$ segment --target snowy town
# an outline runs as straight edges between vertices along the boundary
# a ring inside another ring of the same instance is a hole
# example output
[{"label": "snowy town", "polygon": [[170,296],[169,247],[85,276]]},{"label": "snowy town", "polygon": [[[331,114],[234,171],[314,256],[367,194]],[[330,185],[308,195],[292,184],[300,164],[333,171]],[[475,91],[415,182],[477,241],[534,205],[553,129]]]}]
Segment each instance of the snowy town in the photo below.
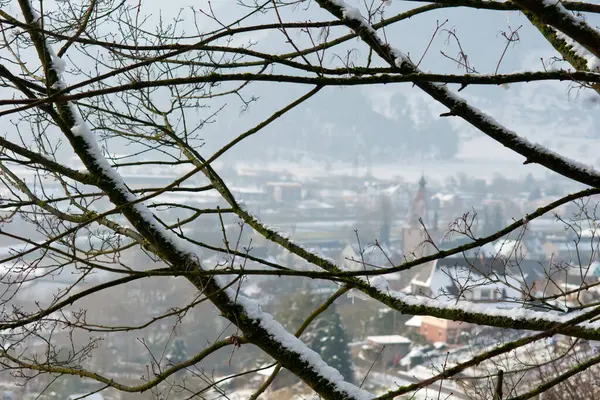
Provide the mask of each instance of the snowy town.
[{"label": "snowy town", "polygon": [[208,0],[0,0],[0,400],[600,400],[600,156],[594,150],[600,139],[600,0]]},{"label": "snowy town", "polygon": [[[503,229],[508,224],[571,190],[559,183],[526,176],[520,179],[509,179],[497,174],[491,181],[472,179],[465,175],[438,180],[423,175],[416,181],[374,178],[365,171],[344,176],[301,178],[280,172],[275,174],[254,167],[228,171],[232,192],[258,218],[304,247],[350,271],[370,270],[397,265],[441,251],[449,250]],[[583,204],[572,202],[529,223],[522,229],[488,244],[420,264],[410,269],[383,275],[390,290],[443,302],[491,304],[498,308],[538,311],[561,310],[600,300],[596,221]],[[402,314],[373,301],[349,293],[340,297],[301,338],[349,381],[361,383],[372,393],[417,384],[502,342],[525,335],[522,331],[486,327],[434,317]],[[166,362],[184,361],[196,348],[226,334],[236,335],[220,317],[201,306],[183,316],[181,336],[166,322],[115,343],[109,335],[102,343],[119,362],[105,365],[105,375],[136,382],[148,375],[148,357],[158,351]],[[186,383],[177,398],[184,398],[194,389],[207,398],[248,399],[274,371],[277,365],[245,347],[214,357],[176,375]],[[498,369],[519,369],[520,365],[549,362],[564,352],[561,363],[595,350],[595,342],[578,341],[566,336],[556,335],[506,354],[500,366],[498,359],[482,363],[448,380],[421,387],[408,398],[478,399],[487,397],[476,376],[497,374]],[[237,286],[241,294],[255,300],[287,329],[296,330],[308,315],[339,288],[333,282],[279,277],[275,275],[249,275]],[[229,240],[270,264],[304,270],[306,262],[245,231],[240,221],[223,216]],[[126,298],[149,315],[159,315],[190,294],[157,286],[140,286],[138,290],[114,293],[114,298]],[[281,371],[266,391],[265,398],[286,400],[310,398],[311,391],[292,374]],[[37,277],[18,291],[18,300],[26,304],[31,293],[50,295],[77,278],[64,274]],[[71,399],[98,386],[86,379],[45,391],[41,398]],[[184,191],[158,197],[156,203],[176,200],[187,204],[216,202],[209,192],[189,193]],[[4,379],[5,399],[34,399],[41,388],[31,385],[16,387]],[[71,342],[70,333],[55,328],[47,332],[41,331],[28,346],[44,348],[44,340]],[[116,319],[142,323],[143,317],[125,313],[106,299],[101,310],[107,321]],[[154,186],[173,178],[158,173],[147,178],[137,171],[131,171],[132,187]],[[212,228],[205,226],[188,235],[202,241],[209,237],[219,246],[220,226],[216,219]],[[217,269],[243,262],[215,252],[203,262]],[[536,368],[520,376],[533,388],[546,371]],[[128,394],[108,389],[95,395],[99,399],[126,399]],[[244,260],[244,269],[270,269],[266,264]],[[139,266],[142,262],[138,254],[126,254],[128,265]],[[92,362],[102,371],[102,359],[93,356]],[[100,273],[89,281],[106,277]]]}]

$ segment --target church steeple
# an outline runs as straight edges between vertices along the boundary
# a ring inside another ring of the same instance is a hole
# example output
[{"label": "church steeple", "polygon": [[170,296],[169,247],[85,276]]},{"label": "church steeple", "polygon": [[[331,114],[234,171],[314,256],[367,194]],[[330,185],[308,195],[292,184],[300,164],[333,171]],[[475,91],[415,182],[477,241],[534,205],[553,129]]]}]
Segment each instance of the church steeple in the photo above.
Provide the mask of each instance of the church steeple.
[{"label": "church steeple", "polygon": [[431,228],[432,219],[437,219],[431,217],[431,205],[427,194],[425,177],[422,175],[418,183],[418,188],[415,194],[413,202],[405,219],[406,223],[403,229],[403,252],[406,257],[421,257],[426,255],[433,254],[434,248],[425,242],[427,238],[422,225],[419,221],[420,218],[428,231],[430,235],[435,235],[437,230]]},{"label": "church steeple", "polygon": [[425,178],[423,174],[419,181],[419,187],[415,195],[407,220],[410,225],[414,227],[420,226],[419,218],[422,218],[425,223],[429,222],[427,216],[428,209],[427,205],[426,184]]}]

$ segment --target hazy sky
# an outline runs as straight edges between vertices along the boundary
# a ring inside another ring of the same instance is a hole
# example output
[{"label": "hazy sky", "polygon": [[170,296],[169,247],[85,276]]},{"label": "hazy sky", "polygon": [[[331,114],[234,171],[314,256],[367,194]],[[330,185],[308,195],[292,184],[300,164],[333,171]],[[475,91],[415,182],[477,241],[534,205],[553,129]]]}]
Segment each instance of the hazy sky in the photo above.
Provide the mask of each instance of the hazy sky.
[{"label": "hazy sky", "polygon": [[[520,175],[532,172],[540,174],[541,168],[521,165],[522,159],[456,118],[438,118],[439,114],[448,110],[408,83],[365,87],[328,88],[242,144],[244,151],[237,150],[233,155],[237,161],[247,153],[260,160],[272,154],[281,154],[284,158],[289,151],[305,152],[307,160],[322,147],[333,160],[352,160],[369,148],[371,161],[376,164],[382,153],[398,151],[399,156],[393,160],[400,165],[409,165],[426,173],[440,167],[430,160],[409,159],[400,151],[405,138],[442,142],[452,135],[461,137],[454,160],[465,162],[466,171],[473,170],[470,163],[498,163],[497,173],[513,166]],[[597,95],[575,89],[567,83],[553,82],[539,82],[501,87],[468,87],[460,93],[474,105],[526,138],[589,164],[599,165],[600,158],[590,149],[590,140],[597,136],[598,106],[589,99]],[[556,53],[523,16],[516,12],[490,11],[460,8],[438,10],[416,16],[386,29],[385,34],[391,45],[418,61],[438,24],[446,21],[444,28],[455,32],[473,67],[480,73],[494,73],[507,40],[500,33],[521,27],[519,31],[520,42],[510,46],[499,68],[500,73],[528,70],[541,70]],[[211,100],[210,108],[198,110],[196,118],[201,118],[223,105],[228,105],[218,116],[215,123],[207,126],[200,135],[207,141],[204,149],[207,155],[286,104],[309,90],[310,86],[262,83],[250,84],[243,92],[245,97],[258,96],[259,100],[241,114],[242,103],[235,96]],[[152,27],[161,17],[165,22],[179,15],[181,30],[192,35],[196,30],[190,7],[208,11],[207,2],[175,0],[167,2],[155,0],[141,2],[141,15],[147,15],[146,28]],[[455,63],[441,55],[457,56],[458,48],[454,40],[447,41],[447,32],[439,31],[421,65],[422,70],[443,73],[461,73]],[[255,50],[281,53],[294,50],[279,31],[262,31],[236,37],[233,45],[245,45],[252,43]],[[284,21],[320,20],[333,18],[312,2],[306,2],[303,7],[281,9]],[[343,58],[347,50],[353,50],[353,61],[361,65],[368,50],[359,40],[353,40],[326,53],[325,62],[332,66],[343,66],[338,56]],[[231,1],[212,1],[213,12],[225,23],[233,21],[248,10]],[[394,1],[386,9],[386,17],[422,4],[417,3]],[[273,11],[248,19],[245,24],[278,22]],[[205,32],[216,28],[218,24],[197,13],[199,29]],[[307,37],[297,31],[289,31],[292,37],[300,47],[308,45]],[[347,33],[347,28],[339,27],[332,30],[334,36]],[[277,65],[272,72],[285,73],[290,71]],[[61,3],[44,2],[47,11]],[[77,77],[66,77],[70,84],[77,81]],[[78,62],[76,54],[67,62]],[[566,69],[568,64],[562,63],[556,65]],[[363,3],[350,0],[355,6]]]}]

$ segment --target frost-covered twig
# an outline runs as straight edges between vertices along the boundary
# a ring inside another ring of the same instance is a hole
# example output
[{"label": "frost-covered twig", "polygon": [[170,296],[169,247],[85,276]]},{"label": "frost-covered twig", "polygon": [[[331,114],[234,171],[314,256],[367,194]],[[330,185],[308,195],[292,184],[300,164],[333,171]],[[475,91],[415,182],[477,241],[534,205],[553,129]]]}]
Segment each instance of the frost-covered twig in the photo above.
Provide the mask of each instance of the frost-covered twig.
[{"label": "frost-covered twig", "polygon": [[588,24],[582,19],[574,16],[562,5],[560,0],[514,0],[512,1],[523,9],[523,10],[532,14],[543,23],[553,27],[559,30],[567,35],[594,55],[600,58],[600,32]]},{"label": "frost-covered twig", "polygon": [[[550,44],[559,52],[563,59],[573,66],[578,71],[596,71],[599,64],[598,57],[591,53],[568,36],[558,30],[547,25],[530,13],[524,13],[529,20],[539,31]],[[600,95],[600,83],[588,81],[584,84],[588,85]],[[585,82],[585,80],[580,81]]]},{"label": "frost-covered twig", "polygon": [[[260,347],[268,354],[280,361],[285,367],[300,377],[324,398],[356,400],[369,399],[374,397],[367,392],[345,381],[339,372],[325,363],[318,354],[311,350],[301,341],[288,332],[269,315],[263,312],[255,302],[238,294],[233,290],[225,287],[214,277],[192,277],[187,278],[214,303],[220,311],[243,331],[246,339]],[[101,152],[94,135],[73,104],[68,101],[55,104],[57,111],[55,122],[69,141],[74,150],[95,180],[97,185],[122,212],[129,221],[173,269],[187,271],[201,268],[201,253],[199,249],[178,237],[158,223],[151,212],[144,204],[139,202],[117,171],[113,169]],[[29,31],[45,71],[47,85],[51,91],[57,91],[65,87],[62,75],[65,67],[64,61],[55,55],[51,47],[34,28]],[[38,23],[39,17],[28,0],[18,0],[28,24]]]},{"label": "frost-covered twig", "polygon": [[576,56],[583,58],[587,64],[587,69],[591,72],[600,72],[600,57],[597,56],[591,53],[584,47],[579,44],[571,38],[565,34],[557,30],[557,38],[562,39],[566,44],[566,45],[571,47]]},{"label": "frost-covered twig", "polygon": [[[455,7],[468,7],[480,9],[504,11],[519,10],[518,6],[509,1],[485,0],[404,0],[408,1],[420,3],[424,2],[442,5],[447,5]],[[572,1],[566,0],[561,3],[567,10],[574,11],[596,13],[600,13],[600,5],[588,2],[577,0]]]},{"label": "frost-covered twig", "polygon": [[[117,85],[95,90],[90,90],[69,94],[73,87],[69,86],[64,89],[65,94],[53,95],[46,98],[28,99],[8,99],[0,100],[0,105],[24,105],[14,110],[3,111],[0,115],[5,115],[39,106],[53,101],[75,101],[134,90],[162,87],[205,83],[234,82],[244,82],[248,81],[265,82],[290,83],[323,86],[356,86],[380,84],[410,82],[433,82],[442,84],[449,83],[468,85],[500,85],[508,83],[525,83],[535,81],[546,81],[550,80],[567,81],[576,80],[594,82],[600,81],[600,75],[596,72],[559,70],[539,71],[524,71],[507,74],[447,74],[425,73],[421,71],[415,71],[399,74],[395,67],[391,68],[343,68],[311,72],[328,73],[324,76],[308,76],[277,74],[255,74],[251,73],[235,74],[223,74],[215,73],[204,75],[158,80],[140,80],[129,84]],[[347,77],[339,77],[346,74],[356,75]]]}]

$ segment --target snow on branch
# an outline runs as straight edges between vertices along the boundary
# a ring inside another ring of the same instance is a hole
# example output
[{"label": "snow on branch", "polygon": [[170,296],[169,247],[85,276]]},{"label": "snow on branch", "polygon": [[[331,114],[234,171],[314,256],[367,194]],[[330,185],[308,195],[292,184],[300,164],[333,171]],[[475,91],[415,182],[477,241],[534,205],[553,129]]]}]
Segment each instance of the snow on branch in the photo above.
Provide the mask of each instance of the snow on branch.
[{"label": "snow on branch", "polygon": [[[182,254],[192,253],[198,260],[201,256],[201,250],[169,231],[156,221],[152,212],[130,191],[122,177],[110,164],[103,154],[92,131],[82,117],[79,111],[72,102],[67,102],[68,116],[72,123],[70,129],[72,134],[84,142],[86,155],[102,177],[109,180],[112,187],[119,191],[123,197],[139,215],[147,226],[151,227],[157,234],[174,246],[176,250]],[[67,87],[64,77],[66,70],[66,61],[59,57],[45,38],[40,38],[44,50],[50,57],[49,68],[55,72],[55,80],[51,85],[51,90],[60,90]],[[29,12],[35,22],[40,21],[41,17],[29,2],[24,2],[25,12]]]},{"label": "snow on branch", "polygon": [[243,306],[248,316],[249,317],[259,321],[261,327],[267,331],[275,341],[281,344],[287,351],[291,351],[299,354],[301,359],[309,364],[316,373],[335,386],[339,392],[344,393],[351,399],[360,400],[365,400],[374,399],[376,396],[350,383],[345,381],[339,371],[325,363],[319,354],[312,350],[298,338],[289,332],[269,314],[262,311],[256,302],[248,298],[241,295],[236,295],[235,291],[231,289],[227,289],[230,296],[237,297],[237,303]]},{"label": "snow on branch", "polygon": [[[512,304],[504,303],[502,308],[495,304],[479,304],[466,301],[442,301],[422,296],[410,295],[389,289],[389,285],[384,276],[366,277],[357,276],[346,281],[355,288],[347,295],[351,298],[357,298],[365,300],[373,298],[392,308],[402,312],[417,315],[430,315],[445,319],[464,320],[477,324],[510,328],[534,330],[544,330],[556,325],[566,323],[584,314],[584,311],[571,312],[545,311],[537,311],[518,306],[508,307]],[[319,259],[319,255],[308,253],[304,248],[289,246],[294,243],[288,239],[282,246],[297,255],[329,271],[342,271],[329,260]],[[598,322],[583,322],[568,331],[576,336],[600,338],[600,321]],[[261,223],[254,217],[249,225],[261,229]],[[265,317],[265,326],[271,326],[271,317]],[[278,328],[273,328],[274,336]],[[247,299],[243,302],[251,301]]]},{"label": "snow on branch", "polygon": [[[317,353],[309,349],[303,342],[287,331],[269,314],[263,312],[257,303],[240,295],[234,290],[214,277],[213,281],[222,289],[229,301],[224,305],[219,306],[226,308],[231,305],[237,306],[245,316],[245,320],[251,320],[247,327],[253,323],[261,328],[256,335],[260,341],[268,336],[280,348],[279,354],[283,353],[292,358],[293,362],[302,361],[317,376],[310,384],[328,387],[330,392],[337,393],[336,397],[341,399],[362,400],[373,399],[375,396],[344,380],[339,371],[327,365]],[[74,137],[83,141],[88,163],[93,165],[95,172],[119,193],[126,203],[117,205],[130,205],[140,219],[135,223],[151,227],[155,235],[170,243],[184,258],[191,257],[201,266],[199,250],[187,242],[166,229],[156,221],[151,211],[129,189],[121,176],[109,163],[102,153],[92,131],[84,120],[75,106],[69,102],[66,106],[67,118],[73,122],[70,130]],[[43,40],[44,51],[50,55],[51,60],[50,67],[56,75],[56,80],[52,84],[53,90],[58,90],[66,86],[63,77],[66,65],[53,51],[49,43]],[[27,3],[30,13],[39,19],[30,3]],[[284,237],[278,232],[278,236]]]},{"label": "snow on branch", "polygon": [[[571,37],[560,31],[559,27],[555,27],[558,29],[557,36],[565,41],[568,45],[572,47],[575,53],[587,61],[588,70],[592,72],[596,72],[600,71],[600,54],[591,52]],[[575,15],[567,10],[559,0],[543,0],[544,5],[547,7],[551,7],[560,13],[564,19],[568,20],[572,25],[582,27],[585,31],[589,31],[596,35],[598,49],[600,49],[600,33],[598,30],[586,23],[584,19]]]},{"label": "snow on branch", "polygon": [[590,52],[584,47],[567,35],[557,30],[556,34],[558,38],[563,40],[573,51],[577,56],[582,58],[586,61],[587,65],[587,69],[591,72],[600,72],[600,58],[596,56]]},{"label": "snow on branch", "polygon": [[600,32],[592,27],[581,18],[574,15],[563,6],[560,0],[513,0],[513,2],[521,8],[526,14],[529,13],[535,16],[538,20],[559,30],[569,36],[595,56],[600,58]]},{"label": "snow on branch", "polygon": [[[422,296],[407,294],[402,292],[387,290],[384,294],[409,306],[429,308],[434,308],[440,310],[450,310],[473,314],[480,314],[481,316],[507,318],[516,321],[524,320],[533,321],[542,321],[550,323],[563,324],[589,312],[589,310],[582,310],[571,312],[545,311],[538,311],[522,307],[499,307],[492,303],[476,303],[464,300],[450,301],[446,301],[438,300]],[[600,321],[592,322],[585,322],[578,324],[578,326],[587,330],[600,330]]]},{"label": "snow on branch", "polygon": [[[347,297],[365,300],[372,298],[380,301],[393,309],[413,315],[430,315],[445,319],[458,320],[484,325],[520,329],[537,330],[541,331],[567,323],[590,314],[591,310],[565,311],[538,311],[520,306],[516,306],[517,303],[500,302],[496,303],[478,303],[462,300],[442,300],[390,290],[387,280],[382,276],[369,279],[360,277],[360,279],[365,285],[349,292]],[[584,321],[568,327],[573,329],[572,334],[587,337],[600,337],[600,321]]]}]

